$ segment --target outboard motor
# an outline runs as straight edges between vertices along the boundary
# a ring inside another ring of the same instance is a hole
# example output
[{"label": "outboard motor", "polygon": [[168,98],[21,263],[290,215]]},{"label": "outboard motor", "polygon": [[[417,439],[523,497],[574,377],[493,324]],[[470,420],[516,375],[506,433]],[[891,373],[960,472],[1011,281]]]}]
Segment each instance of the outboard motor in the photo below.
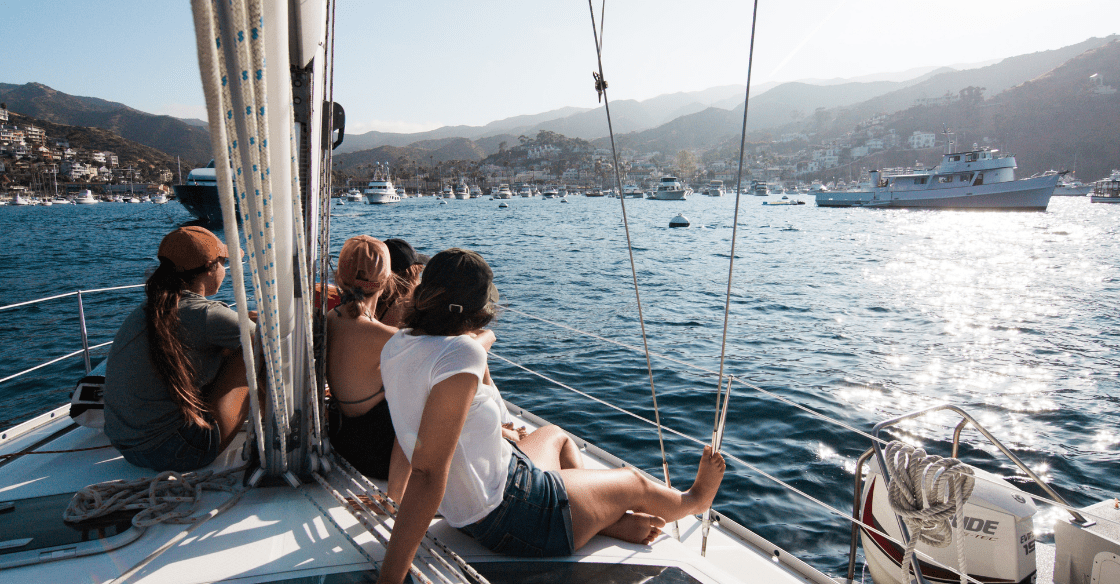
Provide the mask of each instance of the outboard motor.
[{"label": "outboard motor", "polygon": [[[964,505],[963,529],[953,529],[953,537],[963,532],[966,567],[970,576],[981,582],[1002,582],[1010,584],[1029,584],[1034,582],[1036,569],[1033,517],[1037,510],[1033,500],[1014,486],[993,474],[974,468],[975,481],[972,494]],[[877,460],[872,457],[861,497],[860,520],[899,541],[904,541],[898,520],[889,503],[887,483]],[[864,554],[875,584],[901,584],[904,547],[860,526]],[[938,548],[919,542],[916,550],[935,559],[939,564],[959,570],[955,540],[946,547]],[[960,583],[959,574],[927,562],[917,555],[923,577],[931,583]]]}]

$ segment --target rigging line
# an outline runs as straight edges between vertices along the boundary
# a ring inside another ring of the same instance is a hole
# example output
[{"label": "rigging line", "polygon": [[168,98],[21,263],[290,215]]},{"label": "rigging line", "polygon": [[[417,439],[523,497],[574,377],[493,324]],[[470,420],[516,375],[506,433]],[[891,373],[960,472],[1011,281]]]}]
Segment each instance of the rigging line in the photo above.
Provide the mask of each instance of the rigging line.
[{"label": "rigging line", "polygon": [[[825,502],[787,483],[779,478],[728,452],[725,456],[791,492],[801,496],[822,507],[827,511],[842,518],[847,522],[854,523],[897,544],[905,546],[905,542],[901,542],[872,526],[852,517],[849,512],[842,512]],[[556,385],[600,404],[653,426],[655,422],[579,390],[531,369],[489,350],[489,355]],[[1106,518],[1096,516],[1046,498],[1023,491],[1019,491],[1020,494],[1031,498],[1069,511],[1074,510],[1115,525],[1120,525],[1120,522],[1114,522]],[[663,426],[665,431],[701,446],[706,445],[703,441],[667,426]],[[976,480],[984,481],[991,485],[1002,488],[1007,486],[986,479],[976,475]],[[937,563],[932,558],[919,551],[918,554],[923,555],[925,560]],[[952,570],[946,566],[940,566]],[[946,472],[957,472],[950,470]]]},{"label": "rigging line", "polygon": [[[592,0],[588,0],[594,39],[597,53],[598,75],[596,89],[601,92],[608,124],[615,175],[627,244],[633,283],[644,350],[661,453],[663,472],[666,486],[671,486],[660,419],[647,334],[638,283],[632,243],[619,171],[619,164],[607,94],[607,85],[605,81],[601,53],[601,35],[596,30]],[[676,521],[674,523],[674,533],[679,537]],[[605,11],[605,0],[603,0],[603,8]]]},{"label": "rigging line", "polygon": [[[524,371],[609,408],[638,420],[651,426],[660,426],[655,422],[545,375],[491,351],[489,355]],[[1120,526],[1120,522],[1087,512],[1045,497],[1021,490],[1014,490],[1016,494],[1069,511],[1075,511],[1092,517],[1098,521]],[[773,396],[779,399],[825,420],[835,423],[883,444],[888,444],[887,440],[874,437],[850,426],[822,415],[779,396]],[[726,454],[733,460],[737,461],[764,476],[770,478],[781,486],[787,486],[785,483],[731,454]],[[665,431],[704,446],[702,441],[665,425]],[[974,476],[975,479],[1000,489],[1011,490],[1008,486],[982,476]],[[737,381],[749,387],[755,387],[742,382],[734,376],[730,376],[733,381]],[[839,513],[830,507],[821,503],[827,508],[835,513]],[[788,487],[796,493],[801,493],[796,488]],[[945,472],[958,472],[953,469]],[[682,362],[682,365],[691,366]],[[807,495],[811,500],[817,501]],[[861,523],[865,527],[870,527]]]},{"label": "rigging line", "polygon": [[720,418],[720,402],[721,394],[719,390],[723,380],[726,358],[726,350],[733,279],[733,272],[738,228],[739,224],[738,220],[742,195],[741,190],[743,165],[749,105],[750,85],[753,62],[753,55],[757,17],[758,0],[755,0],[753,10],[744,105],[744,113],[742,125],[736,187],[736,199],[734,212],[732,238],[730,252],[722,335],[719,371],[717,378],[717,397],[715,419],[713,431],[719,426]]},{"label": "rigging line", "polygon": [[[870,440],[877,440],[874,436],[840,420],[836,420],[794,401],[745,381],[738,377],[733,377],[734,381],[739,384],[801,410],[813,416],[858,434]],[[641,348],[574,328],[563,324],[545,319],[504,305],[503,310],[509,311],[590,337],[634,351],[641,352]],[[716,371],[663,354],[655,353],[649,353],[654,356],[697,371],[710,374],[718,374]],[[886,444],[886,440],[878,439],[881,443]]]}]

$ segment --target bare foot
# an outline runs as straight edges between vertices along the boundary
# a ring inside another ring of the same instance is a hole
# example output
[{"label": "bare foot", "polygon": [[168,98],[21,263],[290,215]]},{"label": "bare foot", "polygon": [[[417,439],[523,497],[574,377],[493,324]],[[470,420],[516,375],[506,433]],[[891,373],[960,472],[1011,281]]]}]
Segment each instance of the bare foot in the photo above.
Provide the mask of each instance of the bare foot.
[{"label": "bare foot", "polygon": [[720,453],[713,454],[711,446],[705,446],[694,483],[684,496],[693,502],[692,513],[698,513],[710,507],[717,493],[726,469],[726,462]]},{"label": "bare foot", "polygon": [[602,530],[600,534],[616,538],[627,542],[648,545],[661,534],[662,528],[666,525],[666,521],[660,517],[643,513],[629,512],[620,519],[610,526]]}]

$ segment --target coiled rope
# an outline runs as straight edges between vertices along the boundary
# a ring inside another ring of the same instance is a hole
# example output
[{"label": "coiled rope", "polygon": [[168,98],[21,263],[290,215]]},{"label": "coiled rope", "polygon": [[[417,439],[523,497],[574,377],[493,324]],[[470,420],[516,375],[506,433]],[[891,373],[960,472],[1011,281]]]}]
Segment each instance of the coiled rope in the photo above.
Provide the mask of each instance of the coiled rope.
[{"label": "coiled rope", "polygon": [[[203,491],[223,491],[233,493],[232,497],[219,508],[219,512],[229,507],[239,499],[245,490],[238,486],[238,473],[246,468],[242,466],[218,472],[208,471],[181,473],[168,470],[155,477],[147,477],[130,481],[118,480],[90,485],[76,492],[63,514],[64,521],[74,523],[89,520],[119,511],[140,510],[132,519],[132,524],[140,529],[161,523],[182,524],[194,523],[208,515],[193,515],[202,497]],[[190,504],[185,510],[179,507],[184,504]]]},{"label": "coiled rope", "polygon": [[955,539],[958,563],[962,584],[968,580],[963,538],[963,521],[964,505],[973,491],[974,481],[972,468],[957,459],[925,454],[924,450],[896,440],[887,445],[885,456],[886,467],[891,479],[888,484],[888,497],[892,509],[903,521],[910,533],[902,563],[902,582],[909,582],[912,559],[918,541],[937,548],[946,547]]}]

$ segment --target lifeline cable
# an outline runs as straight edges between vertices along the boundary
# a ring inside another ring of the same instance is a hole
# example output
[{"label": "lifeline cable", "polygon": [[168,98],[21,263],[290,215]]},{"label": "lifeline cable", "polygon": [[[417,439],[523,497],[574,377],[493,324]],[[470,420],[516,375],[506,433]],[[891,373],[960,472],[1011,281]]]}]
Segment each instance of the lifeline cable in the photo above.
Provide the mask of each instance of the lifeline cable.
[{"label": "lifeline cable", "polygon": [[[804,412],[823,421],[836,425],[885,446],[888,440],[876,437],[845,422],[831,418],[804,405],[745,381],[735,376],[729,376],[733,382],[751,389]],[[592,338],[637,352],[643,351],[638,347],[607,338],[518,310],[503,304],[502,309]],[[636,418],[651,425],[655,422],[634,414],[588,394],[570,387],[491,352],[490,354],[508,363],[580,395]],[[1045,497],[1016,490],[1019,494],[1070,512],[1086,513],[1082,510]],[[716,374],[715,371],[663,354],[650,353],[654,356],[702,373]],[[1006,485],[992,481],[982,476],[975,476],[976,479],[1000,489],[1009,489]],[[1093,519],[1120,526],[1120,522],[1094,515]],[[690,437],[689,440],[699,441]],[[956,472],[951,469],[946,472]]]},{"label": "lifeline cable", "polygon": [[[614,168],[627,244],[642,339],[645,350],[645,355],[655,417],[657,423],[664,478],[666,486],[671,488],[670,478],[661,426],[659,411],[643,311],[636,272],[634,255],[625,204],[625,199],[622,190],[618,159],[607,95],[607,84],[603,75],[601,32],[596,30],[592,0],[588,0],[598,65],[598,75],[593,74],[596,80],[596,89],[602,98],[608,123]],[[674,522],[674,536],[679,539],[679,530],[678,523]],[[605,0],[603,0],[600,18],[605,21]]]},{"label": "lifeline cable", "polygon": [[[818,505],[831,514],[841,517],[844,521],[855,524],[875,535],[885,538],[903,548],[905,544],[874,526],[863,522],[840,510],[752,464],[732,454],[725,454],[726,458],[739,464],[769,480],[781,487]],[[524,371],[563,388],[651,426],[657,425],[655,422],[540,373],[491,351],[487,354]],[[704,441],[667,426],[658,426],[671,434],[703,446]],[[923,559],[936,565],[955,572],[952,568],[942,565],[922,551],[914,551]],[[1051,503],[1058,507],[1068,509],[1066,506],[1029,493],[1023,494],[1041,501]],[[967,576],[969,583],[982,584],[970,576]]]}]

